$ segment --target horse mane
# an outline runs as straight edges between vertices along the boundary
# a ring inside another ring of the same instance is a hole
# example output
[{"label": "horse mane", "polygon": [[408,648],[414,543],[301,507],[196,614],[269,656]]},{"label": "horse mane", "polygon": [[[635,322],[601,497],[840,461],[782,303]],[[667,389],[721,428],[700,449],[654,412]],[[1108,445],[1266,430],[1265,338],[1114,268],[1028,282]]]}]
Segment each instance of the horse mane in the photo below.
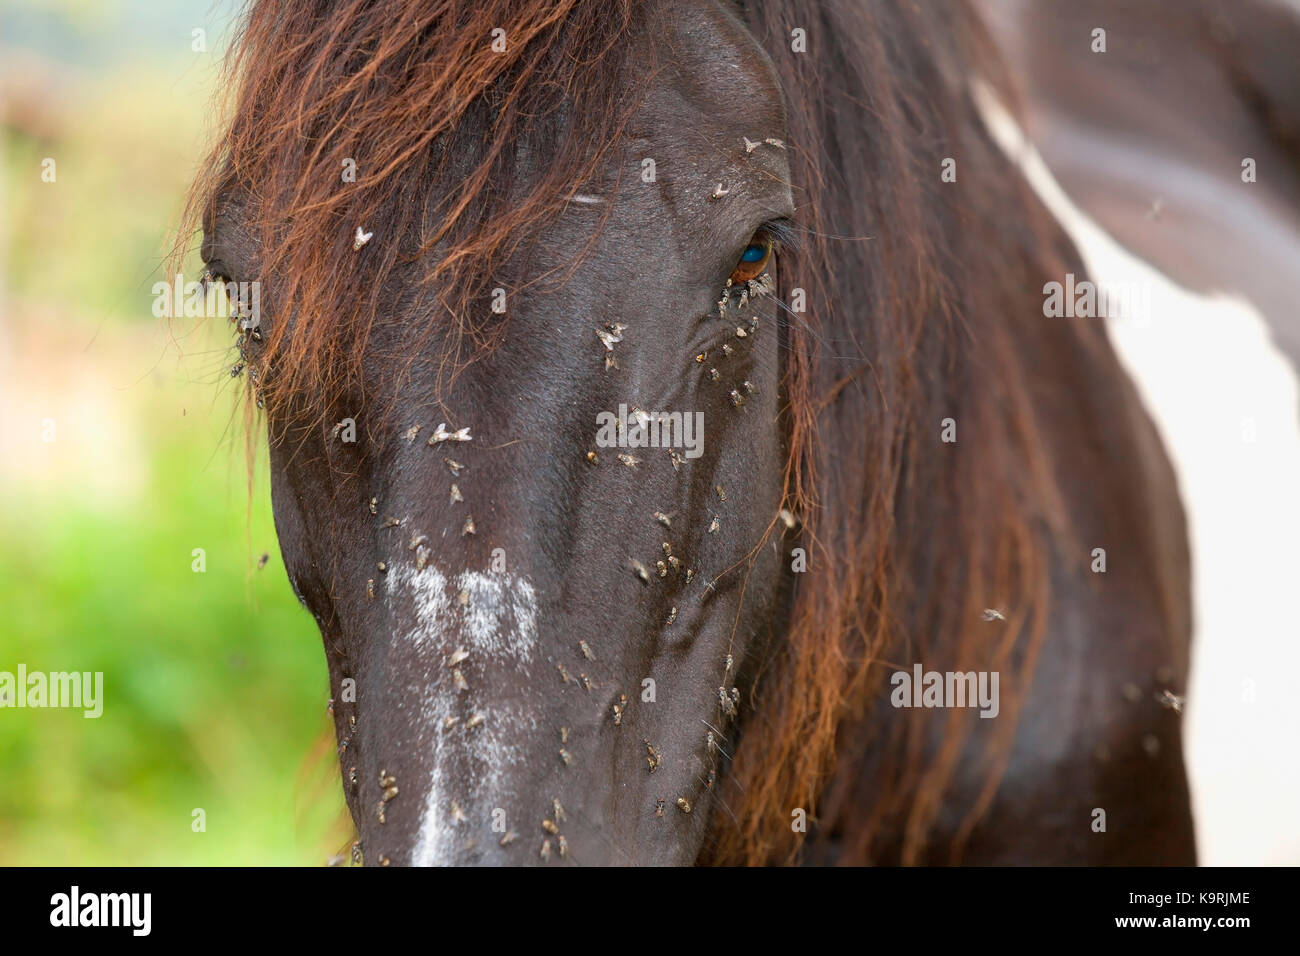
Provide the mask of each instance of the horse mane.
[{"label": "horse mane", "polygon": [[[1006,90],[982,27],[966,4],[784,0],[744,5],[740,12],[771,55],[785,90],[798,218],[809,235],[780,265],[783,286],[807,290],[808,320],[792,323],[785,375],[790,435],[786,504],[800,517],[810,570],[797,578],[789,628],[770,647],[727,778],[736,819],[717,815],[704,859],[720,863],[789,862],[811,854],[819,840],[838,841],[841,861],[922,860],[960,764],[970,761],[971,713],[945,716],[875,707],[888,668],[922,660],[928,669],[1003,671],[1002,716],[975,758],[988,783],[962,815],[959,833],[968,834],[994,796],[1046,625],[1050,540],[1069,530],[1029,384],[1034,360],[1018,341],[1019,328],[1042,317],[1040,288],[1075,256],[982,125],[969,86],[975,75]],[[276,277],[262,292],[264,309],[284,318],[262,331],[259,388],[268,395],[316,396],[323,407],[362,382],[362,360],[378,353],[409,362],[416,338],[388,341],[378,330],[411,268],[438,291],[429,329],[449,329],[448,370],[504,332],[484,293],[493,273],[602,168],[633,104],[609,99],[623,84],[621,46],[641,12],[634,0],[439,0],[431,3],[279,0],[253,4],[230,56],[230,122],[200,172],[186,210],[187,229],[222,222],[216,198],[233,196],[251,254],[237,279]],[[535,151],[551,158],[534,181],[518,181],[517,159]],[[794,809],[803,807],[819,826],[808,842],[790,829]],[[791,54],[789,30],[806,29],[810,52]],[[941,162],[956,158],[958,182],[941,182]],[[939,441],[946,417],[957,421],[958,442]],[[359,252],[351,244],[357,226],[374,235]],[[492,29],[505,29],[506,52],[490,48]],[[983,608],[1002,609],[1006,621],[984,622]],[[340,178],[348,159],[357,162],[356,182]]]},{"label": "horse mane", "polygon": [[[807,573],[799,575],[790,627],[774,645],[729,772],[736,824],[720,815],[710,861],[753,864],[821,858],[850,863],[955,860],[999,786],[1046,623],[1051,536],[1063,541],[1069,531],[1030,385],[1034,360],[1017,341],[1023,327],[1043,320],[1041,284],[1076,260],[1071,247],[983,126],[970,86],[977,77],[1016,101],[983,25],[964,3],[851,3],[788,0],[745,6],[750,28],[771,53],[786,95],[798,218],[812,233],[801,249],[781,262],[782,284],[806,289],[810,322],[794,325],[787,382],[793,438],[786,486],[809,548]],[[990,733],[970,711],[931,712],[880,707],[887,673],[916,661],[938,671],[1002,671],[1002,718]],[[985,777],[977,798],[945,823],[953,844],[932,848],[931,836],[961,766]],[[792,812],[801,807],[818,826],[807,838],[792,832]],[[805,28],[810,52],[791,56],[789,30]],[[941,443],[941,422],[955,419],[959,440]],[[957,159],[957,182],[941,182],[942,162]],[[984,621],[986,607],[1004,611],[1005,621]]]}]

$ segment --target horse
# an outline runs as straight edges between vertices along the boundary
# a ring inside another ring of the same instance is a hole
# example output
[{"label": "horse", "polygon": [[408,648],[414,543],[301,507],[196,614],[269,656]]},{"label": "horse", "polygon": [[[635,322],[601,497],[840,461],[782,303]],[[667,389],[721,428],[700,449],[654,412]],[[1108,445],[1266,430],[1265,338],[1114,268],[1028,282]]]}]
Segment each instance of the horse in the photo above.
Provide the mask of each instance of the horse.
[{"label": "horse", "polygon": [[[1026,125],[1052,171],[1073,198],[1127,248],[1193,291],[1240,294],[1261,311],[1281,352],[1300,368],[1300,323],[1295,322],[1291,276],[1300,257],[1300,113],[1294,100],[1300,73],[1293,51],[1300,42],[1300,6],[1290,0],[1238,3],[1204,0],[1168,6],[1104,0],[1070,8],[1016,1],[989,5],[989,21],[1022,87]],[[1094,54],[1089,43],[1077,42],[1103,23],[1115,40],[1103,54]],[[1064,75],[1090,81],[1062,83]]]},{"label": "horse", "polygon": [[[1014,101],[1014,78],[976,7],[960,2],[592,0],[265,0],[251,5],[229,58],[228,118],[195,183],[186,216],[211,277],[261,283],[260,314],[241,321],[237,343],[251,414],[267,428],[276,530],[292,587],[323,634],[343,789],[366,864],[613,865],[1194,863],[1195,846],[1177,702],[1187,679],[1190,625],[1187,537],[1176,482],[1157,434],[1096,317],[1046,315],[1044,284],[1087,275],[1074,246],[987,130],[973,80]],[[946,678],[997,688],[995,705],[979,710],[928,691]],[[704,422],[692,444],[675,423]],[[913,672],[927,693],[898,693]]]}]

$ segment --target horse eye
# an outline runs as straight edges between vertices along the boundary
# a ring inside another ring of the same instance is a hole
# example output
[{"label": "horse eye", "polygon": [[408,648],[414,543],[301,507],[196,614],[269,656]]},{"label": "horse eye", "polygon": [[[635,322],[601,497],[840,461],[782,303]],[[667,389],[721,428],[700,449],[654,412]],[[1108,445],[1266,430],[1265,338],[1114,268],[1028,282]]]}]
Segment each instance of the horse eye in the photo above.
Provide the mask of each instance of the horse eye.
[{"label": "horse eye", "polygon": [[755,234],[743,252],[730,277],[732,284],[747,282],[760,276],[769,265],[774,249],[773,239],[763,231]]}]

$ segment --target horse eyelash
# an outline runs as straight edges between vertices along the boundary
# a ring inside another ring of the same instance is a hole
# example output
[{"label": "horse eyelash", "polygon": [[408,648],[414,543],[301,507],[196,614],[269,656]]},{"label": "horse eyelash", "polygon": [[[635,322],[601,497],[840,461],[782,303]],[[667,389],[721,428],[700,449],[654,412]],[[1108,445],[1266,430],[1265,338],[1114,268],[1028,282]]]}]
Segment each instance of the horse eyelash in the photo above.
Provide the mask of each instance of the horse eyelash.
[{"label": "horse eyelash", "polygon": [[766,234],[772,241],[774,246],[780,251],[793,252],[798,250],[802,239],[802,234],[796,224],[788,218],[781,217],[769,221],[763,224],[758,231]]}]

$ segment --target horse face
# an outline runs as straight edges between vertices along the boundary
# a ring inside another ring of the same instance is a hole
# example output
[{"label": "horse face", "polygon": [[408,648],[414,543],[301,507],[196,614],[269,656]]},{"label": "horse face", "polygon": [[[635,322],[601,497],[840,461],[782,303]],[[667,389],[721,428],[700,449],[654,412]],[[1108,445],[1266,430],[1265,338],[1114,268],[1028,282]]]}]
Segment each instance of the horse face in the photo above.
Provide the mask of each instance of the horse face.
[{"label": "horse face", "polygon": [[[725,768],[750,692],[749,653],[782,614],[782,490],[787,446],[780,414],[782,330],[775,299],[727,279],[768,242],[763,225],[792,214],[781,95],[768,59],[738,21],[722,7],[665,3],[644,43],[673,53],[652,75],[627,130],[627,150],[610,161],[606,190],[578,195],[530,248],[488,283],[506,289],[501,343],[446,384],[436,342],[402,382],[379,362],[367,368],[368,389],[397,395],[391,420],[373,433],[358,419],[356,441],[327,426],[303,440],[272,442],[273,500],[281,545],[294,588],[321,626],[328,654],[345,789],[368,862],[409,863],[683,863],[696,858],[725,789]],[[523,291],[533,277],[573,269],[566,282]],[[270,409],[272,436],[290,433],[287,411]],[[775,258],[760,272],[777,279]]]}]

